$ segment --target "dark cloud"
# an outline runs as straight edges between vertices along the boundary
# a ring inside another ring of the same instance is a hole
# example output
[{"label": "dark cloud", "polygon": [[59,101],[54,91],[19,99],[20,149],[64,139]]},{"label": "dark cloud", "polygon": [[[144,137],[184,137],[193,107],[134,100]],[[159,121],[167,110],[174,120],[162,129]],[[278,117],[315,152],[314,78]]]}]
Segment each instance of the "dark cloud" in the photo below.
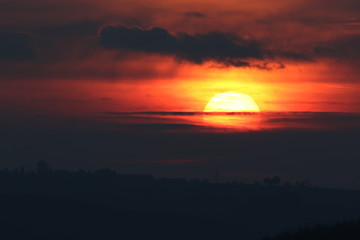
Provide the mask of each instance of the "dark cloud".
[{"label": "dark cloud", "polygon": [[291,60],[300,61],[311,61],[313,60],[309,57],[303,54],[297,53],[299,52],[291,51],[284,51],[282,52],[277,53],[277,54],[279,57]]},{"label": "dark cloud", "polygon": [[154,28],[147,30],[136,28],[129,28],[122,26],[106,26],[100,30],[98,42],[103,47],[109,49],[126,49],[154,53],[173,55],[179,59],[186,60],[198,64],[208,61],[215,61],[227,65],[242,67],[251,65],[243,59],[262,59],[264,54],[257,41],[250,41],[239,38],[232,35],[219,32],[213,32],[205,34],[201,34],[191,35],[184,33],[175,36],[170,34],[167,30],[160,28]]},{"label": "dark cloud", "polygon": [[114,100],[112,98],[104,97],[105,98],[101,98],[100,100],[105,101],[109,101]]},{"label": "dark cloud", "polygon": [[37,57],[37,53],[35,48],[32,44],[32,37],[29,33],[6,32],[0,32],[0,61],[24,61],[35,60]]},{"label": "dark cloud", "polygon": [[202,18],[205,18],[207,15],[203,13],[199,12],[187,12],[183,14],[188,17]]},{"label": "dark cloud", "polygon": [[325,45],[319,45],[314,47],[313,50],[316,55],[323,56],[333,56],[336,51],[333,47],[329,46],[324,44]]},{"label": "dark cloud", "polygon": [[99,36],[99,41],[100,45],[106,48],[113,49],[128,49],[142,51],[147,52],[170,53],[175,52],[178,47],[178,43],[177,39],[169,34],[165,29],[159,28],[153,28],[149,30],[142,30],[138,28],[128,28],[121,26],[108,26],[101,29]]},{"label": "dark cloud", "polygon": [[102,25],[101,21],[94,21],[90,20],[88,21],[84,21],[66,24],[61,24],[46,26],[29,26],[25,27],[33,33],[56,40],[62,40],[75,38],[73,39],[81,39],[95,34],[98,28]]},{"label": "dark cloud", "polygon": [[[179,37],[180,45],[180,49],[179,56],[190,61],[197,63],[201,63],[207,60],[215,60],[219,62],[223,62],[232,65],[237,66],[239,62],[238,59],[252,59],[250,58],[260,59],[263,57],[263,53],[260,48],[259,44],[255,41],[247,41],[242,39],[238,39],[233,36],[226,34],[217,32],[213,32],[213,33],[193,35],[184,34]],[[240,66],[246,65],[246,63],[240,60]]]},{"label": "dark cloud", "polygon": [[356,34],[358,35],[349,35],[342,37],[337,38],[332,41],[320,44],[314,47],[313,52],[319,56],[326,57],[336,58],[341,59],[356,60],[360,59],[360,35]]},{"label": "dark cloud", "polygon": [[197,129],[195,128],[202,129],[199,126],[190,124],[161,124],[154,123],[150,124],[129,124],[125,126],[121,125],[117,125],[120,127],[126,128],[127,129],[132,128],[140,130],[161,131],[176,130]]}]

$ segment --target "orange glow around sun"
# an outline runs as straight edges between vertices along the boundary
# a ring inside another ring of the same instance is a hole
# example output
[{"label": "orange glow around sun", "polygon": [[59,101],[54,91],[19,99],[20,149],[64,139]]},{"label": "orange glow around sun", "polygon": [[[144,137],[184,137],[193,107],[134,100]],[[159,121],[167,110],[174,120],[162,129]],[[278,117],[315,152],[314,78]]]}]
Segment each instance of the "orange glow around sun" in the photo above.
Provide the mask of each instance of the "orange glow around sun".
[{"label": "orange glow around sun", "polygon": [[228,92],[224,93],[221,93],[217,94],[213,97],[210,100],[207,104],[204,109],[204,112],[260,112],[260,110],[258,106],[255,102],[249,95],[232,92]]}]

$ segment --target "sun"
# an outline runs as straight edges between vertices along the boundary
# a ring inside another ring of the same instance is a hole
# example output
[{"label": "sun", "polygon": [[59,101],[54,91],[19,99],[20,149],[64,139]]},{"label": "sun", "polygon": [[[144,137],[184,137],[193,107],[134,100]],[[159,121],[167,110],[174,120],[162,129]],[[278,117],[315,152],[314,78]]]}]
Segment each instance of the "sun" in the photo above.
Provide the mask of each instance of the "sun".
[{"label": "sun", "polygon": [[204,109],[204,112],[260,112],[260,110],[258,106],[255,102],[250,96],[246,94],[242,94],[234,92],[227,92],[223,93],[220,93],[211,98],[207,104]]}]

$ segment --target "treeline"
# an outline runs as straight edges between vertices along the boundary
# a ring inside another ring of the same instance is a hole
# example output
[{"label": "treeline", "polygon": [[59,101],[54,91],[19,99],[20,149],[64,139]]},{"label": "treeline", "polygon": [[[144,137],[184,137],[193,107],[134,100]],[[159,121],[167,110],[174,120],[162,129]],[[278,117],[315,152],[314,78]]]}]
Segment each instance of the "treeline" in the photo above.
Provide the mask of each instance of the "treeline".
[{"label": "treeline", "polygon": [[58,180],[62,178],[65,180],[90,180],[95,179],[99,181],[104,180],[119,182],[125,182],[129,184],[133,183],[137,184],[141,183],[146,184],[153,183],[186,184],[214,184],[237,185],[249,185],[282,186],[313,187],[313,184],[307,179],[303,180],[299,180],[293,183],[286,181],[282,181],[280,176],[266,177],[261,181],[255,181],[252,183],[248,183],[236,181],[219,181],[218,178],[214,180],[196,178],[192,179],[178,178],[156,178],[150,174],[122,174],[110,169],[101,169],[94,171],[76,170],[78,171],[57,170],[52,168],[46,161],[39,161],[36,165],[35,171],[26,171],[22,166],[18,168],[12,169],[5,168],[0,170],[0,178],[3,180],[20,180],[22,179],[27,181],[31,180],[48,178],[49,179],[53,179],[57,178]]},{"label": "treeline", "polygon": [[267,237],[262,240],[360,240],[360,218],[359,220],[349,221],[338,222],[335,224],[318,224],[312,227],[305,227],[301,228],[297,231],[293,232],[285,232],[278,235],[274,237]]}]

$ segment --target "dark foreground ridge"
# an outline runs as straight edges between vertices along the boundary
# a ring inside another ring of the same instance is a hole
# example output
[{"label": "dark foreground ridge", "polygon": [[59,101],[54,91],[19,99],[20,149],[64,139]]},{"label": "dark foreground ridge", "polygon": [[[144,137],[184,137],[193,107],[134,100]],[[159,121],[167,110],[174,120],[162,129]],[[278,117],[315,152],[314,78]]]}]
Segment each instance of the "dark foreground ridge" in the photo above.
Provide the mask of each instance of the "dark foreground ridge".
[{"label": "dark foreground ridge", "polygon": [[339,222],[335,224],[329,225],[328,224],[324,225],[319,224],[313,227],[302,228],[296,232],[290,233],[289,232],[280,234],[278,236],[271,238],[265,238],[262,240],[320,240],[318,239],[337,240],[341,239],[348,240],[356,240],[360,239],[360,221],[359,220],[355,221],[349,221]]},{"label": "dark foreground ridge", "polygon": [[[207,180],[157,179],[149,175],[123,175],[107,169],[90,172],[81,170],[76,172],[53,170],[44,162],[38,162],[37,172],[27,172],[22,168],[10,171],[6,169],[0,171],[0,235],[2,239],[142,239],[260,239],[266,236],[272,236],[284,231],[293,231],[304,226],[313,226],[319,223],[326,224],[351,219],[357,219],[360,215],[360,191],[348,190],[323,189],[309,186],[305,181],[297,185],[281,184],[279,178],[266,178],[262,184],[212,183]],[[275,239],[309,239],[307,238],[290,238],[291,234]]]}]

